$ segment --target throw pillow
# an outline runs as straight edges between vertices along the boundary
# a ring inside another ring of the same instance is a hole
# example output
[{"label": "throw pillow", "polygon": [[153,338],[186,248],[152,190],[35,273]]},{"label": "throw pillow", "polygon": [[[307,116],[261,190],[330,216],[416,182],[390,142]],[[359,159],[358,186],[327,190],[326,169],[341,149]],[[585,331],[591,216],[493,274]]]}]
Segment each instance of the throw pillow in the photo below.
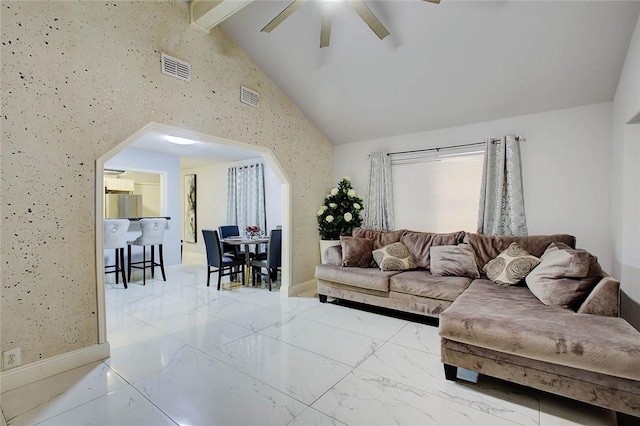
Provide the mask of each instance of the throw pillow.
[{"label": "throw pillow", "polygon": [[342,257],[342,266],[349,267],[371,267],[373,263],[372,251],[374,242],[371,239],[343,236],[341,237]]},{"label": "throw pillow", "polygon": [[454,276],[474,278],[480,278],[478,267],[473,249],[469,244],[460,244],[458,245],[452,245],[432,246],[430,249],[430,270],[432,275],[439,276]]},{"label": "throw pillow", "polygon": [[365,238],[370,239],[374,241],[374,249],[378,249],[390,244],[400,241],[401,237],[405,231],[404,230],[388,231],[373,230],[360,228],[355,228],[352,232],[352,237]]},{"label": "throw pillow", "polygon": [[531,255],[525,250],[520,247],[516,242],[512,242],[509,247],[485,265],[483,269],[488,278],[495,283],[502,285],[514,285],[519,283],[540,263],[540,259]]},{"label": "throw pillow", "polygon": [[542,262],[526,279],[527,285],[533,294],[543,303],[547,305],[571,309],[575,310],[584,301],[591,291],[602,277],[603,272],[595,256],[584,250],[572,248],[562,243],[551,243],[541,258]]},{"label": "throw pillow", "polygon": [[382,271],[400,271],[413,269],[417,268],[407,247],[403,244],[399,242],[396,242],[373,251],[373,257],[376,263]]},{"label": "throw pillow", "polygon": [[426,269],[430,269],[430,248],[434,246],[447,245],[456,245],[464,238],[465,232],[463,231],[448,233],[435,233],[427,232],[405,231],[400,239],[403,244],[406,245],[412,255],[417,267]]}]

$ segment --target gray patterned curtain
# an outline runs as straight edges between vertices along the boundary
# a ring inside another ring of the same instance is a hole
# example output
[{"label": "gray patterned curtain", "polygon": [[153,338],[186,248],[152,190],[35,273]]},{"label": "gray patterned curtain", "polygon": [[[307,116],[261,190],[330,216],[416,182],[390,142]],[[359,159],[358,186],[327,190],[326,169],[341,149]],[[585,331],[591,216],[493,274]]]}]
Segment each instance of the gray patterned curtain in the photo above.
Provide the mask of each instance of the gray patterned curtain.
[{"label": "gray patterned curtain", "polygon": [[478,220],[478,233],[489,235],[509,235],[520,236],[528,234],[526,222],[524,203],[519,139],[514,136],[507,136],[496,140],[490,138],[487,142],[484,160],[483,173]]},{"label": "gray patterned curtain", "polygon": [[393,194],[391,167],[390,157],[385,152],[375,152],[370,154],[370,173],[368,193],[368,198],[365,204],[365,210],[363,228],[378,230],[394,230],[394,217]]},{"label": "gray patterned curtain", "polygon": [[266,232],[266,216],[265,199],[264,168],[263,164],[254,164],[254,165],[238,167],[232,167],[228,169],[227,190],[227,223],[233,225],[238,225],[241,232],[249,225],[257,225]]}]

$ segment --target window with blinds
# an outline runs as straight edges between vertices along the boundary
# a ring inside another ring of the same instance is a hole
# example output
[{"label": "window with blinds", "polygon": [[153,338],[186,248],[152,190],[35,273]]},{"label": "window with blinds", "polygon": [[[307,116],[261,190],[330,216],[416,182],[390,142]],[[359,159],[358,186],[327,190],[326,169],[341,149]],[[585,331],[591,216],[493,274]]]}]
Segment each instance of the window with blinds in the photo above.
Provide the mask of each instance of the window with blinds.
[{"label": "window with blinds", "polygon": [[418,158],[392,158],[392,173],[396,229],[406,229],[433,232],[452,232],[461,230],[475,232],[477,227],[477,218],[484,156],[483,152],[476,151],[471,153],[460,153],[440,156],[436,153]]}]

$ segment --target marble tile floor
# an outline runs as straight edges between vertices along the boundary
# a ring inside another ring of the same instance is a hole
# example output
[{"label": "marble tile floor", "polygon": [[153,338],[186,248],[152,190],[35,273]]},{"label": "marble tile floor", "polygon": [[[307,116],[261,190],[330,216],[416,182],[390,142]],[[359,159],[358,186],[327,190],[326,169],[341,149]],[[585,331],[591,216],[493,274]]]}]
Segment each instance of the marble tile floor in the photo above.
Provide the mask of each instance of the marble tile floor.
[{"label": "marble tile floor", "polygon": [[0,404],[9,426],[26,425],[70,426],[75,425],[296,425],[526,425],[557,426],[582,425],[616,425],[615,415],[609,411],[467,372],[477,383],[466,381],[446,382],[439,359],[439,340],[435,326],[335,304],[320,304],[315,297],[281,298],[278,292],[227,284],[224,291],[206,287],[205,267],[187,264],[178,270],[168,271],[168,281],[150,280],[145,287],[133,282],[128,290],[109,284],[106,289],[108,333],[112,357],[0,394]]}]

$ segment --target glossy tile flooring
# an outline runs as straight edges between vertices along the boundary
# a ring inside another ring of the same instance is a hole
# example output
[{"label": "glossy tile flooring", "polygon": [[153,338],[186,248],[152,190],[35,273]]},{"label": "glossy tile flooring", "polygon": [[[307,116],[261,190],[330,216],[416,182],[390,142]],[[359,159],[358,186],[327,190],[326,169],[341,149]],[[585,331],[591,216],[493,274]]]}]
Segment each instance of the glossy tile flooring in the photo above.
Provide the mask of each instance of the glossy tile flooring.
[{"label": "glossy tile flooring", "polygon": [[[315,297],[281,298],[278,292],[236,286],[220,291],[206,287],[205,266],[188,265],[168,273],[168,281],[148,281],[146,287],[132,282],[129,289],[107,285],[108,339],[111,345],[111,357],[2,394],[1,405],[9,425],[191,425],[493,425],[615,425],[614,413],[481,376],[477,383],[445,381],[439,358],[439,340],[434,326],[333,304],[320,304]],[[461,371],[476,380],[474,373]]]}]

